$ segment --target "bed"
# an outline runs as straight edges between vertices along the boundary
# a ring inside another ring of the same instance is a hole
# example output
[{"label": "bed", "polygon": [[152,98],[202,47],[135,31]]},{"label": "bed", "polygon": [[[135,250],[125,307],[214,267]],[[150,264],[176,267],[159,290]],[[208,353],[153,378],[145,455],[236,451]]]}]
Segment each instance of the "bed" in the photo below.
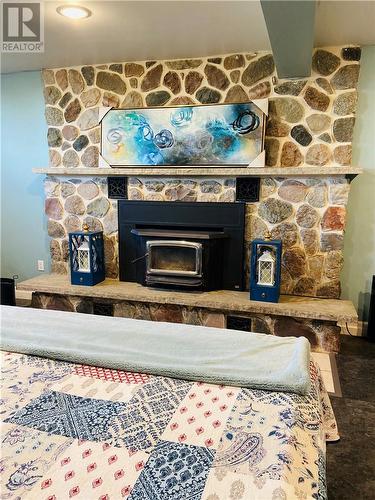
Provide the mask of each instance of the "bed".
[{"label": "bed", "polygon": [[335,418],[317,366],[310,361],[311,386],[307,395],[221,385],[63,361],[13,352],[2,351],[1,356],[1,414],[2,420],[1,499],[55,500],[75,498],[86,500],[142,499],[211,500],[264,499],[276,500],[326,498],[325,458],[326,442],[338,440]]}]

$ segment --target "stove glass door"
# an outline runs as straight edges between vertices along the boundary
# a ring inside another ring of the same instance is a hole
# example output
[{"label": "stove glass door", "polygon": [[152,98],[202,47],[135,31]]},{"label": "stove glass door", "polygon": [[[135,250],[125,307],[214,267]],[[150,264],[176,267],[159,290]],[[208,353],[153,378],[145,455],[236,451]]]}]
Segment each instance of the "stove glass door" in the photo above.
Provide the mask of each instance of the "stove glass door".
[{"label": "stove glass door", "polygon": [[200,243],[178,240],[152,240],[147,242],[147,275],[158,275],[189,276],[201,277],[202,273],[202,244]]}]

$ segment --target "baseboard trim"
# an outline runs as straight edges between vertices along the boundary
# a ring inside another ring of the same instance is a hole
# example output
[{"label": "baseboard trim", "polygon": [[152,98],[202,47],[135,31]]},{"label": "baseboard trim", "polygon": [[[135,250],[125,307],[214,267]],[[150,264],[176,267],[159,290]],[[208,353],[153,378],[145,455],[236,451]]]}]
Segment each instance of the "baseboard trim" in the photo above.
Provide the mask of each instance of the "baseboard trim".
[{"label": "baseboard trim", "polygon": [[16,299],[30,299],[30,301],[32,297],[32,293],[31,291],[27,291],[21,290],[16,289],[15,293],[16,297]]},{"label": "baseboard trim", "polygon": [[31,305],[32,297],[32,292],[27,291],[19,290],[16,289],[15,293],[16,299],[16,305],[22,307],[27,307]]},{"label": "baseboard trim", "polygon": [[355,324],[347,324],[340,325],[341,327],[341,334],[362,337],[366,336],[367,328],[367,322],[361,321],[359,321]]}]

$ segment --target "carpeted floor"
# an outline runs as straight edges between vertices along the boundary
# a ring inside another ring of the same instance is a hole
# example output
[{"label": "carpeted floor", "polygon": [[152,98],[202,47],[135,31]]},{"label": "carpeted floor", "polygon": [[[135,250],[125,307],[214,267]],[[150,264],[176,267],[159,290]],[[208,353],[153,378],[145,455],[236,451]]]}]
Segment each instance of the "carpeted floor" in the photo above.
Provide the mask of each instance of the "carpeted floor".
[{"label": "carpeted floor", "polygon": [[337,364],[341,387],[342,397],[330,396],[336,417],[341,438],[340,442],[327,444],[327,466],[328,500],[375,500],[375,344],[358,337],[351,337],[344,335],[342,339],[341,351],[337,358]]}]

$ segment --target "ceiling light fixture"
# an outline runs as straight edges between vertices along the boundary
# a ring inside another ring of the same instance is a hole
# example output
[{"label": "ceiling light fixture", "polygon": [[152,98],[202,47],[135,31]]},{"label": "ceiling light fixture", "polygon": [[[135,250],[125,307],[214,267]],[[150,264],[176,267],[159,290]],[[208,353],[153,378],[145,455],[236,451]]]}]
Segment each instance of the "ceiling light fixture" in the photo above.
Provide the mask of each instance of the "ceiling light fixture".
[{"label": "ceiling light fixture", "polygon": [[56,10],[59,14],[70,19],[78,20],[90,17],[93,13],[88,9],[84,7],[76,5],[62,5],[64,6],[59,6]]}]

